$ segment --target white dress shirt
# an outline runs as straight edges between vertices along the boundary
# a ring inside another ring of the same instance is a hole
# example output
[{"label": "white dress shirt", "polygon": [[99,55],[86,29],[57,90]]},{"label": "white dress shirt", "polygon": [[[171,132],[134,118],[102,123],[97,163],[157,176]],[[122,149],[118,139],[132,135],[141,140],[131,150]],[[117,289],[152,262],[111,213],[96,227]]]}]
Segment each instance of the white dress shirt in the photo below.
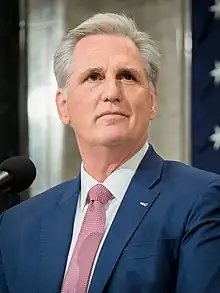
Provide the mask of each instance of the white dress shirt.
[{"label": "white dress shirt", "polygon": [[[108,232],[116,214],[121,202],[130,183],[140,163],[147,151],[149,146],[147,142],[142,149],[131,158],[112,173],[108,177],[102,184],[110,191],[113,196],[111,201],[107,204],[106,209],[106,217],[105,232],[97,252],[93,265],[92,271],[90,277],[90,281],[93,274],[96,263],[101,249]],[[87,199],[88,192],[92,187],[100,182],[96,181],[93,177],[88,174],[83,167],[83,162],[81,165],[81,191],[79,196],[78,203],[76,210],[75,219],[71,243],[68,257],[66,267],[66,273],[69,266],[70,262],[76,243],[81,227],[84,217],[88,207],[88,197]]]}]

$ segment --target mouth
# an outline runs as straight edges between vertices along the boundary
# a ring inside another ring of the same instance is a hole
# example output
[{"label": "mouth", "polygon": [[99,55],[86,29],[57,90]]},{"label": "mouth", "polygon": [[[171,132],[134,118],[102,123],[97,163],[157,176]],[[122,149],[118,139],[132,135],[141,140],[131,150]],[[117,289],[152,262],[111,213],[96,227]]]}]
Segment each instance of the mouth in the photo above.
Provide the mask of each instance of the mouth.
[{"label": "mouth", "polygon": [[127,119],[128,115],[122,112],[118,112],[118,111],[113,112],[107,111],[109,112],[105,112],[98,116],[98,118],[100,118],[106,116],[115,117],[119,116],[126,117]]}]

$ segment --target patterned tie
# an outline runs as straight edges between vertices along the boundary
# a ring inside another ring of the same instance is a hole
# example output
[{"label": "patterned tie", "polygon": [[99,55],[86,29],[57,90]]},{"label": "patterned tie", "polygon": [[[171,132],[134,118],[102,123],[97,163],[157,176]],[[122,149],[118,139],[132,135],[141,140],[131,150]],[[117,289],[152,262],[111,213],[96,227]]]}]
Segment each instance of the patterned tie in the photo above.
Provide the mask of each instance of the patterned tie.
[{"label": "patterned tie", "polygon": [[79,235],[76,244],[70,263],[67,273],[62,286],[61,293],[83,293],[87,292],[87,289],[93,264],[96,254],[104,233],[106,218],[106,213],[105,206],[111,198],[112,196],[109,190],[105,186],[98,184],[91,188],[88,194],[90,200],[87,211],[85,215]]}]

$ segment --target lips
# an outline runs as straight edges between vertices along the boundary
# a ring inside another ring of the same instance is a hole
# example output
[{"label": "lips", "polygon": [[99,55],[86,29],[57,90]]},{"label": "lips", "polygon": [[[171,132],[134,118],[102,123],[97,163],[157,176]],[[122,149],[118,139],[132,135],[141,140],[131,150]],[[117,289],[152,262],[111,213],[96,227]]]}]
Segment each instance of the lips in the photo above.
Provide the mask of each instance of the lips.
[{"label": "lips", "polygon": [[98,118],[108,115],[120,115],[121,116],[128,117],[128,115],[122,112],[116,111],[110,112],[112,111],[108,111],[106,112],[105,112],[99,115]]}]

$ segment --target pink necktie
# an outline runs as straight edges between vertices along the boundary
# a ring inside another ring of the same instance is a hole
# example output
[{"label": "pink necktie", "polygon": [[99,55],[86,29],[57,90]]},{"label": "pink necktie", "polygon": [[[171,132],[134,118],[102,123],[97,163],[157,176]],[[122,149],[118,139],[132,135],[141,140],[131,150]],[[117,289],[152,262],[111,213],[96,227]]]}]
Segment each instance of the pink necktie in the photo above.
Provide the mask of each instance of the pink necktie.
[{"label": "pink necktie", "polygon": [[106,213],[105,206],[111,198],[111,193],[104,185],[98,184],[91,188],[88,194],[90,200],[87,211],[85,215],[79,235],[76,244],[70,263],[66,276],[63,282],[61,293],[83,293],[87,292],[88,285],[91,271],[96,254],[104,233],[106,218]]}]

